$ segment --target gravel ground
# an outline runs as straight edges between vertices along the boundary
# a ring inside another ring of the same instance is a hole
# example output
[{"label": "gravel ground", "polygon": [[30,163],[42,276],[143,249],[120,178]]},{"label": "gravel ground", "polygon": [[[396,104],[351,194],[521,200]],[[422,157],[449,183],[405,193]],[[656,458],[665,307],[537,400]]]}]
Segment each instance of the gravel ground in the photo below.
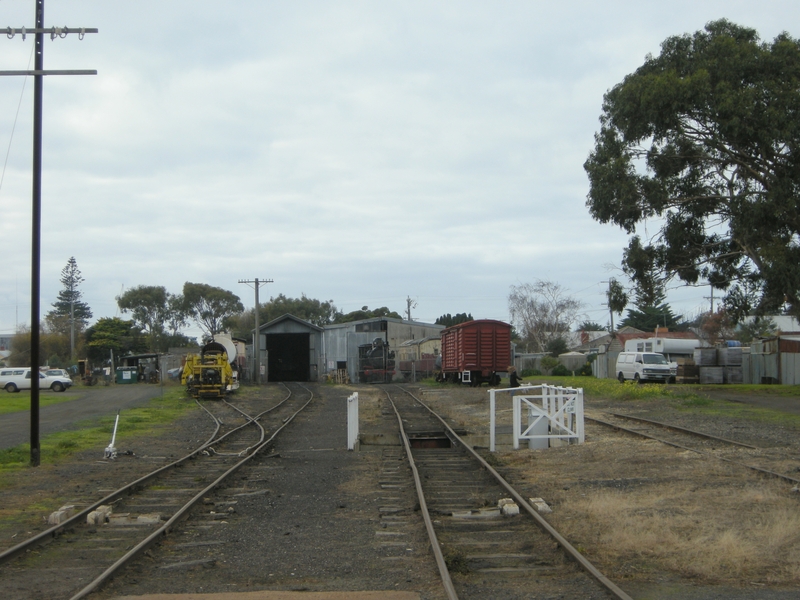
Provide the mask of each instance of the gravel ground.
[{"label": "gravel ground", "polygon": [[[381,387],[312,386],[317,395],[308,412],[289,426],[269,457],[261,458],[212,498],[179,529],[96,595],[100,598],[151,593],[252,591],[262,589],[287,590],[405,590],[418,592],[423,599],[444,598],[430,555],[424,529],[414,510],[415,501],[410,490],[392,490],[391,495],[379,484],[386,465],[396,461],[396,446],[364,445],[359,452],[346,451],[346,396],[358,389],[362,404],[362,433],[376,444],[394,441],[391,423],[380,417]],[[102,448],[62,465],[31,470],[0,492],[0,547],[12,546],[16,539],[43,527],[41,518],[65,501],[95,497],[100,489],[113,489],[173,457],[179,456],[210,432],[206,416],[195,410],[160,437],[130,443],[135,454],[111,463],[100,460]],[[626,563],[612,564],[605,573],[635,598],[684,599],[784,600],[800,596],[800,585],[687,580],[656,564],[644,573]],[[700,417],[677,409],[671,400],[617,403],[588,399],[586,405],[594,409],[609,408],[671,422],[764,445],[793,447],[797,430],[730,415]],[[453,388],[447,392],[426,394],[424,399],[439,407],[477,440],[486,435],[486,389]],[[593,430],[580,458],[565,458],[578,447],[536,453],[535,464],[544,470],[549,462],[571,481],[599,481],[597,462],[607,432]],[[531,481],[518,456],[500,452],[494,458],[503,472],[530,491],[551,492],[554,507],[583,485],[576,482],[570,490],[562,490],[554,483]],[[640,452],[635,442],[613,443],[613,452]],[[392,506],[393,523],[381,509]],[[609,470],[619,462],[607,461]],[[630,479],[631,472],[617,474]]]}]

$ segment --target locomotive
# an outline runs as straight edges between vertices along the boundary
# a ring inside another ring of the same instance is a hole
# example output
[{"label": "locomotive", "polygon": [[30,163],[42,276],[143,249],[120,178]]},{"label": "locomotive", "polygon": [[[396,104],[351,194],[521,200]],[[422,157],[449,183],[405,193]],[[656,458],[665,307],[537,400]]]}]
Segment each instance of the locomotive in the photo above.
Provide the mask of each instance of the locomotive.
[{"label": "locomotive", "polygon": [[218,341],[211,340],[201,348],[200,353],[187,355],[181,377],[181,383],[186,386],[188,393],[196,398],[222,399],[225,394],[238,389],[238,372],[231,367],[231,363],[236,361],[236,348],[228,338],[220,337]]},{"label": "locomotive", "polygon": [[371,344],[366,344],[358,346],[358,374],[360,383],[387,383],[392,381],[395,375],[395,352],[391,350],[386,342],[381,337],[376,337]]}]

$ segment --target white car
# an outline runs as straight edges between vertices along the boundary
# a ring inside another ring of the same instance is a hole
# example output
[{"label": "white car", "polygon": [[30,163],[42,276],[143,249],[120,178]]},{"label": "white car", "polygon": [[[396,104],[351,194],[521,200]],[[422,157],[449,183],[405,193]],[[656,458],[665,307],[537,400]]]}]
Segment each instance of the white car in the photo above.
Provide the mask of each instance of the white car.
[{"label": "white car", "polygon": [[[6,368],[0,369],[0,387],[10,393],[18,392],[18,391],[31,388],[31,369],[23,367],[21,368]],[[49,376],[44,373],[39,372],[40,379],[39,384],[39,389],[50,389],[56,392],[63,392],[73,384],[70,378],[56,375]]]}]

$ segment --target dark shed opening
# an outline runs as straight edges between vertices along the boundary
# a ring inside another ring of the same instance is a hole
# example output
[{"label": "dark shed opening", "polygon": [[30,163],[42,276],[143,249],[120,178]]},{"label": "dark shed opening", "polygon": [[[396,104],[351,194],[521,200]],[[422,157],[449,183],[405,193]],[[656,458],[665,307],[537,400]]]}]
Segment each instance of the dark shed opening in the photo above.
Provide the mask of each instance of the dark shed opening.
[{"label": "dark shed opening", "polygon": [[309,381],[310,365],[310,333],[267,333],[266,342],[268,354],[268,378],[270,382],[293,381],[304,382]]}]

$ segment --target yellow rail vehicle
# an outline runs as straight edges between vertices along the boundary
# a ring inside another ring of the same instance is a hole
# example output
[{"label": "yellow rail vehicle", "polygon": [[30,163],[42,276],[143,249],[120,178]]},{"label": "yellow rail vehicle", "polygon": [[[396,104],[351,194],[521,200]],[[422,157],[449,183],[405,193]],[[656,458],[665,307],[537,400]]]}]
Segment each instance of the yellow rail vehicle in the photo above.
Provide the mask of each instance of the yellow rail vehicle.
[{"label": "yellow rail vehicle", "polygon": [[212,341],[202,347],[200,354],[187,355],[181,379],[181,383],[186,386],[188,393],[199,399],[219,399],[237,387],[234,375],[225,346],[218,342]]}]

